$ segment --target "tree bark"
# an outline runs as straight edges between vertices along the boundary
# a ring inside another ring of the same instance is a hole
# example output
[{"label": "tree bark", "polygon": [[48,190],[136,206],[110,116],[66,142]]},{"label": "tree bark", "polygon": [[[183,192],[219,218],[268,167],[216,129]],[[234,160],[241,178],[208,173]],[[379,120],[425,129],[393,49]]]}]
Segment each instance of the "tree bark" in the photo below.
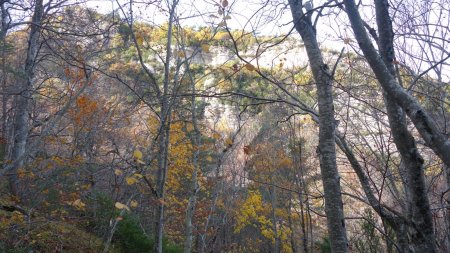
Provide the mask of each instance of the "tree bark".
[{"label": "tree bark", "polygon": [[192,94],[191,99],[191,117],[193,128],[193,135],[191,141],[193,150],[192,159],[193,171],[191,177],[191,183],[189,191],[193,195],[189,196],[188,204],[186,209],[185,228],[185,232],[184,253],[190,253],[192,248],[193,238],[193,223],[192,221],[194,216],[197,199],[197,195],[199,191],[198,179],[198,175],[200,168],[199,162],[200,148],[201,143],[200,139],[201,135],[200,131],[198,127],[197,118],[196,95],[196,91],[195,82],[192,76],[192,73],[189,67],[189,64],[186,59],[185,64],[186,70],[189,76],[190,80]]},{"label": "tree bark", "polygon": [[397,102],[400,107],[405,111],[426,143],[442,160],[448,167],[450,164],[450,142],[446,136],[440,132],[437,124],[422,107],[413,96],[412,96],[401,87],[396,79],[390,72],[382,58],[373,45],[366,31],[354,0],[344,0],[345,8],[358,44],[374,73],[381,86],[386,93],[392,100]]},{"label": "tree bark", "polygon": [[288,0],[296,29],[302,37],[307,53],[310,65],[316,84],[318,96],[319,114],[319,144],[317,150],[319,154],[320,164],[324,191],[325,205],[325,210],[327,217],[328,232],[331,244],[331,251],[337,253],[348,252],[348,244],[345,226],[342,197],[340,183],[340,178],[338,173],[336,161],[335,138],[335,126],[334,111],[332,91],[332,77],[327,65],[324,62],[321,51],[317,42],[315,29],[311,21],[311,14],[304,14],[302,10],[303,7],[300,0]]},{"label": "tree bark", "polygon": [[162,97],[160,99],[160,109],[161,107],[160,119],[159,140],[158,149],[159,153],[158,160],[157,185],[158,203],[155,222],[155,253],[162,253],[163,249],[164,221],[165,184],[167,175],[168,165],[168,150],[170,137],[171,115],[171,105],[169,97],[170,69],[170,63],[172,56],[172,32],[176,6],[179,1],[175,0],[169,8],[170,11],[169,18],[167,35],[166,54],[164,68],[164,76]]},{"label": "tree bark", "polygon": [[13,126],[14,128],[14,142],[12,148],[11,160],[13,165],[10,171],[9,179],[10,193],[15,196],[20,196],[17,173],[18,169],[24,166],[25,158],[23,156],[25,153],[27,142],[29,128],[28,124],[30,109],[30,104],[32,97],[32,92],[34,76],[35,63],[38,51],[39,45],[40,30],[43,13],[43,0],[36,0],[28,42],[27,54],[23,72],[24,74],[24,79],[19,88],[19,94],[15,102],[15,114]]},{"label": "tree bark", "polygon": [[[397,148],[401,155],[402,161],[406,169],[407,183],[407,187],[411,195],[411,221],[413,225],[409,230],[411,234],[411,239],[410,243],[413,252],[436,252],[434,230],[430,206],[427,194],[424,172],[423,159],[418,151],[413,135],[408,131],[406,117],[401,107],[389,96],[384,92],[383,93],[391,131]],[[389,15],[389,4],[387,0],[375,0],[376,16],[378,31],[378,45],[383,60],[392,77],[396,77],[395,68],[393,62],[395,57],[393,41],[393,35],[392,22]]]}]

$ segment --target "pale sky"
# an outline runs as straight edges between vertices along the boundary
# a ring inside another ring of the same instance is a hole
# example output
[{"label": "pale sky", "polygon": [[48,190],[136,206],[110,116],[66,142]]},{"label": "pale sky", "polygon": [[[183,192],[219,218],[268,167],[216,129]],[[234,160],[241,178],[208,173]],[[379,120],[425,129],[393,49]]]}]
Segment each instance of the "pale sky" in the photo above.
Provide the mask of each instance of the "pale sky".
[{"label": "pale sky", "polygon": [[[232,29],[243,29],[247,31],[255,31],[260,34],[269,35],[287,34],[292,28],[292,19],[290,11],[287,5],[287,0],[230,0],[223,15],[218,10],[221,3],[220,0],[180,0],[180,4],[177,8],[178,15],[181,19],[181,25],[198,27],[201,26],[216,26],[222,21],[224,16],[230,16],[226,22],[228,27]],[[349,52],[358,46],[353,40],[349,46],[343,43],[343,38],[352,38],[353,34],[350,27],[345,14],[337,8],[333,8],[332,10],[325,10],[318,23],[317,30],[319,31],[317,35],[319,41],[324,47],[339,50],[345,46]],[[134,0],[133,10],[137,20],[157,24],[161,24],[167,21],[167,2],[173,2],[169,0],[155,0],[153,4],[144,4],[152,0]],[[118,7],[117,0],[89,0],[86,5],[97,10],[102,13],[107,13]],[[361,14],[371,27],[376,27],[373,9],[367,6]],[[429,64],[417,62],[411,58],[403,57],[405,61],[415,61],[408,64],[414,66],[416,71],[428,69]],[[417,41],[411,41],[407,42],[412,54],[421,50],[420,45]],[[405,0],[401,2],[412,6],[408,8],[414,8],[425,2],[416,2],[412,0]],[[442,68],[445,75],[444,79],[448,80],[450,76],[448,64]],[[450,47],[450,45],[444,43],[441,57],[445,56],[445,48]],[[121,4],[129,3],[131,0],[119,0]],[[322,2],[322,0],[314,0],[316,7]],[[443,20],[443,25],[449,25],[449,20]],[[293,31],[293,36],[299,37],[296,31]],[[372,0],[364,1],[373,5]],[[450,20],[448,12],[445,17]],[[155,3],[159,2],[158,7]],[[450,60],[446,60],[449,64]]]}]

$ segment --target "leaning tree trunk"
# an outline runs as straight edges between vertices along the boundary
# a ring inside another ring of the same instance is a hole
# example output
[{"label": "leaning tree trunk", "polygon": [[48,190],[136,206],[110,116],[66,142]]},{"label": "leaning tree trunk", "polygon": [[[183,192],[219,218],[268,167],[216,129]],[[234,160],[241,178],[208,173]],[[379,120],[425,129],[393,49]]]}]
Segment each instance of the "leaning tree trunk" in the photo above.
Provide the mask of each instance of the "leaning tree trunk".
[{"label": "leaning tree trunk", "polygon": [[[417,148],[414,138],[408,129],[405,115],[401,107],[389,96],[384,91],[383,93],[391,131],[393,135],[394,142],[400,154],[405,167],[407,180],[406,181],[407,187],[411,197],[411,219],[412,226],[410,226],[410,246],[412,252],[436,252],[435,243],[435,238],[431,211],[426,188],[424,172],[424,161]],[[395,56],[394,51],[392,22],[389,15],[388,4],[388,0],[375,0],[376,14],[379,38],[378,43],[379,49],[383,60],[391,75],[396,77],[395,68],[393,63]]]},{"label": "leaning tree trunk", "polygon": [[325,210],[327,217],[328,232],[331,244],[331,251],[337,253],[348,252],[348,245],[345,227],[344,215],[339,173],[337,169],[335,143],[335,126],[334,111],[332,91],[332,77],[327,65],[324,62],[321,51],[317,42],[315,29],[311,21],[311,14],[304,14],[302,10],[303,7],[300,0],[288,0],[296,29],[302,37],[307,53],[310,65],[316,85],[318,95],[319,115],[319,144],[317,150],[319,157],[324,191],[325,205]]},{"label": "leaning tree trunk", "polygon": [[417,100],[400,86],[396,78],[392,75],[381,57],[373,45],[366,31],[362,20],[354,0],[344,0],[345,8],[358,44],[381,86],[388,96],[393,100],[401,107],[411,120],[426,143],[442,160],[448,166],[450,166],[450,142],[447,137],[441,133],[437,124],[417,101]]},{"label": "leaning tree trunk", "polygon": [[38,43],[39,42],[41,22],[43,14],[43,0],[36,0],[28,42],[27,54],[23,72],[24,76],[23,81],[19,88],[19,94],[15,102],[15,115],[13,127],[14,127],[14,143],[12,143],[12,149],[11,156],[12,166],[9,172],[9,182],[11,194],[16,196],[20,196],[17,173],[18,169],[24,166],[25,157],[24,157],[26,148],[29,128],[28,124],[30,109],[30,105],[32,94],[32,89],[34,74],[35,64],[39,46]]}]

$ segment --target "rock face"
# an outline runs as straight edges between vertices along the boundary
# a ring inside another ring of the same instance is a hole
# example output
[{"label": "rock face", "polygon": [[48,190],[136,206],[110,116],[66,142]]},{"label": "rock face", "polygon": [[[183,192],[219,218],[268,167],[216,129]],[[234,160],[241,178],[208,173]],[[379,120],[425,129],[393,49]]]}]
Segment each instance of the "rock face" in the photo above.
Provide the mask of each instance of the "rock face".
[{"label": "rock face", "polygon": [[[287,43],[283,43],[273,47],[268,47],[269,45],[262,47],[254,46],[243,52],[239,52],[242,57],[256,65],[258,65],[263,68],[271,68],[277,66],[282,63],[283,68],[291,68],[301,66],[306,66],[307,60],[306,52],[304,50],[303,45],[290,45]],[[201,51],[192,58],[193,63],[214,66],[221,65],[233,61],[240,61],[233,51],[226,47],[222,46],[214,46],[210,48],[209,52],[205,52]],[[192,54],[195,50],[191,48],[188,53]]]}]

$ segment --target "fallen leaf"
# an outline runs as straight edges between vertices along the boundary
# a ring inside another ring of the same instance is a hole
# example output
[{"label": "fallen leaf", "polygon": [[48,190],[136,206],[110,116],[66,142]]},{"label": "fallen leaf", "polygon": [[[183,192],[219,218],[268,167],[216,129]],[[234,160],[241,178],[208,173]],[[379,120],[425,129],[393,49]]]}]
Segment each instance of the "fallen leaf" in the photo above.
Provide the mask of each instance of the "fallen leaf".
[{"label": "fallen leaf", "polygon": [[130,208],[126,205],[119,202],[116,202],[115,205],[116,208],[121,210],[123,209],[127,209],[125,210],[130,211]]}]

